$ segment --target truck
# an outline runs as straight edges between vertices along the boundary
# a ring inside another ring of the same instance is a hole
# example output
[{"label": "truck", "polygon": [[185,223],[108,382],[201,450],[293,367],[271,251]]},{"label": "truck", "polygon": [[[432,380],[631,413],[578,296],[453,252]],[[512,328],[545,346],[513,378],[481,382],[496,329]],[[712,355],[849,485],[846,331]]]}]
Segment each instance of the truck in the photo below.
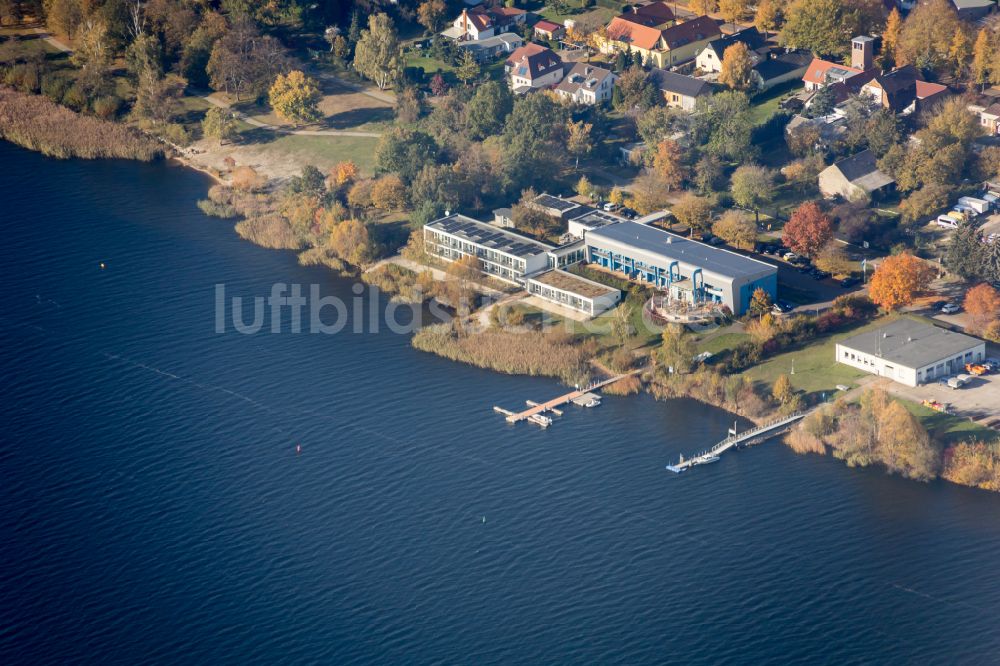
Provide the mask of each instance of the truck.
[{"label": "truck", "polygon": [[953,377],[948,380],[948,386],[953,389],[958,389],[963,387],[972,379],[970,375],[964,374],[960,374],[954,377]]},{"label": "truck", "polygon": [[958,203],[974,210],[978,214],[983,214],[988,212],[990,208],[990,204],[985,200],[969,196],[963,196],[958,199]]}]

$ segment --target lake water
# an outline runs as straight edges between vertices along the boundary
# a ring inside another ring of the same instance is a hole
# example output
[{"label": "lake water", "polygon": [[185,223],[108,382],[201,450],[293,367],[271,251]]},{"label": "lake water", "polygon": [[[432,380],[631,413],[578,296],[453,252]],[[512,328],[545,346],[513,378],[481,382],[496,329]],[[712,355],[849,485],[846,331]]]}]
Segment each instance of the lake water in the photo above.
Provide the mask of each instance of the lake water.
[{"label": "lake water", "polygon": [[663,465],[726,436],[728,414],[692,401],[657,402],[645,397],[607,398],[599,409],[571,408],[553,427],[509,426],[490,408],[559,394],[555,381],[496,375],[414,351],[403,334],[214,333],[215,284],[225,284],[230,295],[267,296],[274,282],[320,285],[323,293],[351,297],[351,284],[324,269],[299,267],[293,253],[264,250],[239,239],[228,222],[204,217],[194,205],[208,185],[198,174],[163,164],[55,161],[0,143],[1,303],[0,316],[0,657],[5,664],[90,663],[629,663],[858,663],[995,663],[1000,657],[1000,496],[940,483],[922,484],[846,467],[830,458],[796,456],[777,442],[725,456],[720,463],[675,477]]}]

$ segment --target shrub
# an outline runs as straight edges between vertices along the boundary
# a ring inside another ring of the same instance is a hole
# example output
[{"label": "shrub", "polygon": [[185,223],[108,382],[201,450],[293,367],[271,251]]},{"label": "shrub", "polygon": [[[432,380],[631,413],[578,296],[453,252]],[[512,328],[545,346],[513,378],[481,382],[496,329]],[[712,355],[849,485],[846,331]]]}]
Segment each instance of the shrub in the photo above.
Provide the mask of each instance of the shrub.
[{"label": "shrub", "polygon": [[41,76],[38,66],[32,63],[23,63],[12,66],[7,72],[4,79],[5,83],[23,92],[36,92],[40,90]]},{"label": "shrub", "polygon": [[226,203],[217,203],[211,199],[198,200],[197,204],[200,210],[207,215],[214,217],[224,218],[223,219],[236,217],[238,214],[234,207]]},{"label": "shrub", "polygon": [[262,189],[266,183],[266,179],[249,166],[245,165],[234,169],[232,173],[232,185],[234,189],[249,192],[253,192]]},{"label": "shrub", "polygon": [[301,249],[302,244],[293,231],[287,220],[275,213],[262,217],[246,219],[238,223],[235,228],[240,236],[260,246],[273,249]]},{"label": "shrub", "polygon": [[54,102],[59,103],[62,101],[67,91],[72,86],[72,81],[65,75],[55,72],[45,74],[42,78],[41,87],[41,93]]},{"label": "shrub", "polygon": [[87,96],[81,87],[77,84],[73,84],[65,92],[62,99],[62,104],[76,111],[83,111],[88,106],[88,100]]},{"label": "shrub", "polygon": [[104,96],[98,98],[93,101],[92,106],[93,113],[98,117],[107,120],[113,119],[118,113],[122,105],[122,100],[116,96]]}]

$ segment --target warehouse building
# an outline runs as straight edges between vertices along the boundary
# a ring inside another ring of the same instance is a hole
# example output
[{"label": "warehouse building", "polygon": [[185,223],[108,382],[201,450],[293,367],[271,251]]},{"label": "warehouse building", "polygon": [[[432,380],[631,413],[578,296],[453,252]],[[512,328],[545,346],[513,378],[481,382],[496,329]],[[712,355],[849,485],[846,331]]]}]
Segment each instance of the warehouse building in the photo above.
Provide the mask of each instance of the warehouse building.
[{"label": "warehouse building", "polygon": [[894,322],[853,336],[836,345],[836,360],[841,363],[912,387],[963,372],[967,363],[981,362],[985,356],[985,343],[979,339],[908,318],[902,318]]},{"label": "warehouse building", "polygon": [[727,306],[735,315],[741,315],[747,310],[754,291],[762,287],[774,300],[777,290],[777,268],[771,264],[730,251],[678,236],[648,225],[631,222],[622,222],[607,225],[585,232],[586,261],[612,271],[622,273],[627,277],[668,291],[672,299],[692,304],[713,303]]}]

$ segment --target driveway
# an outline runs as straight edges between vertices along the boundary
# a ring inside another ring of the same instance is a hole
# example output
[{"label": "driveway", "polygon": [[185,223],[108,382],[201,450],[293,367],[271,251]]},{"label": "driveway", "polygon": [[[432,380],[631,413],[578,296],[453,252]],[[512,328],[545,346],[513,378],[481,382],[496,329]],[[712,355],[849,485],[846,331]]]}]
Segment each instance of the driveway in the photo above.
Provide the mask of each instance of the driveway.
[{"label": "driveway", "polygon": [[948,406],[954,414],[967,418],[1000,431],[1000,375],[993,374],[975,378],[964,387],[959,389],[952,389],[945,385],[936,382],[911,388],[894,382],[886,382],[886,388],[891,393],[919,403],[924,400],[936,400]]}]

